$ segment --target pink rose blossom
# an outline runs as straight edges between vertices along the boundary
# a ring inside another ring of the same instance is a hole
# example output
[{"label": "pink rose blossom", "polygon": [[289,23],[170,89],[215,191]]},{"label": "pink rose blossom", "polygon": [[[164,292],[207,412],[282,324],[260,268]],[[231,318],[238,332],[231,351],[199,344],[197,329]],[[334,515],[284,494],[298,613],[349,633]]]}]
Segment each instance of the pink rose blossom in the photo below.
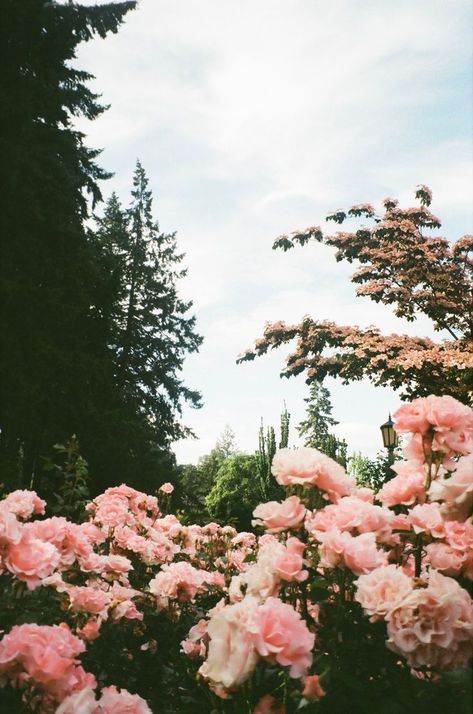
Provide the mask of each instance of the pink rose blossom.
[{"label": "pink rose blossom", "polygon": [[311,487],[316,486],[327,493],[331,501],[336,501],[341,496],[348,495],[354,487],[354,482],[346,473],[341,465],[316,449],[305,447],[293,450],[288,448],[281,449],[275,454],[272,464],[272,472],[278,483],[284,486],[295,485],[301,485]]},{"label": "pink rose blossom", "polygon": [[103,688],[99,702],[99,711],[103,714],[153,714],[145,700],[138,695],[129,693],[126,689],[119,690],[114,686],[111,686]]},{"label": "pink rose blossom", "polygon": [[473,453],[459,459],[454,472],[450,475],[433,481],[429,490],[429,494],[433,500],[445,502],[440,509],[447,514],[460,519],[468,517],[471,513],[473,506]]},{"label": "pink rose blossom", "polygon": [[343,558],[345,565],[357,575],[365,574],[387,563],[387,556],[385,552],[380,550],[376,547],[376,537],[374,533],[368,532],[352,538],[347,544],[343,553]]},{"label": "pink rose blossom", "polygon": [[327,694],[320,684],[320,679],[319,675],[314,674],[306,677],[304,681],[304,688],[301,694],[309,701],[317,701]]},{"label": "pink rose blossom", "polygon": [[414,589],[404,600],[388,614],[388,639],[387,644],[389,648],[405,657],[411,667],[437,667],[441,669],[453,669],[465,667],[473,652],[473,604],[469,595],[454,579],[443,575],[435,570],[431,570],[427,587]]},{"label": "pink rose blossom", "polygon": [[257,608],[248,626],[249,631],[253,636],[254,645],[260,656],[271,662],[276,662],[281,665],[290,667],[289,673],[291,677],[298,678],[303,676],[312,662],[312,649],[314,645],[315,637],[308,629],[301,617],[291,605],[284,603],[277,598],[269,597],[265,603]]},{"label": "pink rose blossom", "polygon": [[58,626],[41,626],[34,624],[15,626],[0,642],[0,674],[10,680],[13,685],[22,688],[30,686],[39,687],[41,692],[59,702],[72,693],[85,688],[94,688],[96,684],[95,676],[87,673],[77,663],[77,656],[85,650],[83,642],[71,632],[65,623]]},{"label": "pink rose blossom", "polygon": [[253,512],[255,518],[252,522],[252,526],[263,525],[268,533],[277,533],[282,531],[300,527],[305,516],[306,509],[297,496],[291,496],[281,503],[275,502],[270,502],[258,505]]},{"label": "pink rose blossom", "polygon": [[257,606],[257,601],[250,597],[245,597],[242,601],[222,608],[214,614],[208,625],[207,630],[210,639],[207,659],[198,671],[214,684],[229,689],[237,686],[248,678],[256,665],[258,657],[256,652],[252,635],[249,631],[249,624]]},{"label": "pink rose blossom", "polygon": [[304,562],[302,556],[306,545],[296,538],[288,538],[285,549],[276,559],[274,565],[275,573],[283,580],[289,582],[301,582],[307,579],[309,571],[303,570]]},{"label": "pink rose blossom", "polygon": [[97,714],[98,710],[94,691],[90,688],[85,688],[67,697],[62,702],[59,707],[55,712],[55,714]]},{"label": "pink rose blossom", "polygon": [[26,535],[23,535],[18,543],[12,543],[8,546],[4,560],[7,569],[20,580],[26,582],[28,589],[33,590],[39,585],[42,579],[50,575],[58,566],[60,562],[60,554],[54,545],[35,538],[31,538]]},{"label": "pink rose blossom", "polygon": [[170,482],[166,482],[160,486],[159,491],[165,494],[169,495],[174,491],[174,487]]},{"label": "pink rose blossom", "polygon": [[0,503],[0,510],[4,509],[17,516],[24,519],[30,518],[34,514],[44,514],[45,510],[46,502],[39,498],[35,491],[21,490],[16,490],[7,495]]},{"label": "pink rose blossom", "polygon": [[431,565],[445,575],[452,576],[458,575],[462,569],[466,558],[465,554],[460,551],[453,548],[445,543],[435,542],[426,546],[427,559]]},{"label": "pink rose blossom", "polygon": [[391,507],[397,505],[412,505],[417,501],[421,503],[425,501],[425,481],[426,479],[425,466],[416,462],[406,461],[402,461],[393,465],[392,469],[398,472],[396,476],[385,483],[377,494],[377,498],[382,502],[383,506]]},{"label": "pink rose blossom", "polygon": [[356,582],[356,591],[355,598],[369,615],[372,622],[386,617],[390,610],[400,604],[404,598],[413,591],[413,582],[398,566],[391,564],[376,569],[369,573],[360,576]]},{"label": "pink rose blossom", "polygon": [[439,508],[437,504],[429,503],[416,505],[409,513],[409,520],[416,534],[424,532],[436,537],[442,537],[444,533],[444,522]]}]

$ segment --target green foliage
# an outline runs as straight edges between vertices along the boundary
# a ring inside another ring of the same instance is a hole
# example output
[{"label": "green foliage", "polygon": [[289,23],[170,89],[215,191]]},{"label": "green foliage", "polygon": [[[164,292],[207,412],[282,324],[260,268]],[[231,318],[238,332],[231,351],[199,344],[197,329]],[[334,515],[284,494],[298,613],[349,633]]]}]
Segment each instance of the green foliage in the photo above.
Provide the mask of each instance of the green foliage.
[{"label": "green foliage", "polygon": [[184,522],[203,524],[209,521],[210,515],[207,509],[206,498],[214,486],[217,474],[224,461],[237,452],[234,433],[231,428],[227,425],[210,453],[200,458],[197,465],[188,464],[177,467],[177,477],[176,482],[178,507]]},{"label": "green foliage", "polygon": [[332,416],[332,407],[329,390],[320,382],[315,381],[311,383],[309,397],[303,400],[307,403],[307,416],[297,427],[300,436],[304,438],[304,446],[317,449],[346,467],[347,459],[347,444],[344,439],[340,440],[330,432],[330,427],[339,424]]},{"label": "green foliage", "polygon": [[236,454],[224,460],[217,473],[214,486],[206,498],[206,504],[210,517],[219,523],[232,525],[238,529],[246,531],[251,530],[252,511],[260,502],[260,488],[257,476],[257,460],[255,456],[244,454]]},{"label": "green foliage", "polygon": [[195,407],[200,407],[200,394],[186,387],[180,377],[184,359],[187,354],[198,350],[203,339],[195,332],[195,317],[187,315],[192,303],[181,301],[178,292],[178,282],[187,272],[180,266],[183,256],[177,252],[175,234],[162,233],[152,214],[152,193],[143,167],[138,161],[134,174],[131,206],[125,211],[114,193],[108,201],[102,218],[97,219],[97,232],[90,237],[95,246],[103,287],[98,305],[103,325],[105,340],[113,361],[114,399],[108,405],[108,414],[102,427],[111,435],[116,445],[111,463],[109,449],[105,453],[98,439],[90,459],[96,473],[107,474],[104,478],[124,480],[138,487],[147,486],[156,479],[158,457],[165,458],[171,443],[177,439],[192,435],[191,431],[180,423],[182,404],[186,402]]},{"label": "green foliage", "polygon": [[47,496],[49,509],[52,515],[60,515],[72,520],[81,521],[86,519],[85,505],[90,499],[88,465],[86,460],[81,456],[79,444],[77,438],[74,434],[65,445],[59,444],[54,445],[54,457],[47,457],[43,459],[43,472],[49,476],[42,491]]},{"label": "green foliage", "polygon": [[360,452],[356,452],[348,459],[348,473],[354,477],[359,487],[368,487],[378,491],[384,483],[395,475],[391,468],[392,462],[402,459],[401,449],[397,447],[392,455],[387,453],[379,452],[374,460],[364,456]]}]

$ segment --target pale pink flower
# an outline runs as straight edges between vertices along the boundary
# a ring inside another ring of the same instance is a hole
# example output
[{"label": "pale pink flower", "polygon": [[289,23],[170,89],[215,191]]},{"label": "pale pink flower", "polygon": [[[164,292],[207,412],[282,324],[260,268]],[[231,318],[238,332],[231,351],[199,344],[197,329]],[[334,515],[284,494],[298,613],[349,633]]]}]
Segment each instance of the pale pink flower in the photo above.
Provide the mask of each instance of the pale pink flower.
[{"label": "pale pink flower", "polygon": [[298,678],[304,675],[312,662],[312,649],[314,645],[315,635],[309,631],[304,621],[292,606],[276,598],[270,597],[265,603],[256,609],[248,626],[249,631],[252,635],[255,647],[260,656],[271,662],[290,667],[289,673],[291,677]]},{"label": "pale pink flower", "polygon": [[166,482],[160,486],[159,491],[167,495],[169,495],[174,491],[174,487],[170,482]]},{"label": "pale pink flower", "polygon": [[112,601],[112,597],[110,593],[100,589],[89,586],[73,586],[68,589],[68,594],[71,604],[72,610],[79,612],[87,612],[91,614],[98,615],[103,619],[107,619],[108,613],[108,609]]},{"label": "pale pink flower", "polygon": [[28,589],[33,590],[40,584],[42,579],[50,575],[58,566],[60,562],[60,554],[54,545],[50,543],[42,541],[36,538],[31,538],[26,535],[22,535],[20,541],[16,543],[10,543],[6,551],[4,562],[8,570],[20,580],[26,582]]},{"label": "pale pink flower", "polygon": [[473,551],[473,523],[470,521],[461,522],[452,520],[453,521],[446,521],[444,525],[445,534],[445,538],[448,544],[453,548],[461,552],[468,553]]},{"label": "pale pink flower", "polygon": [[129,693],[126,689],[119,690],[114,686],[104,687],[101,693],[101,697],[99,701],[99,711],[103,714],[153,714],[145,700],[138,695]]},{"label": "pale pink flower", "polygon": [[308,676],[304,680],[304,688],[301,694],[309,701],[317,701],[327,694],[320,684],[320,676],[315,674]]},{"label": "pale pink flower", "polygon": [[412,505],[417,501],[421,503],[425,501],[425,478],[426,480],[425,466],[417,462],[407,461],[402,461],[393,465],[392,469],[398,472],[396,476],[385,483],[377,494],[377,498],[382,502],[383,506],[391,507],[397,505]]},{"label": "pale pink flower", "polygon": [[425,532],[435,537],[442,537],[444,534],[444,521],[438,505],[433,503],[417,504],[409,513],[409,519],[412,527],[417,534]]},{"label": "pale pink flower", "polygon": [[327,493],[331,501],[336,501],[341,496],[348,495],[355,486],[354,482],[346,473],[341,465],[316,449],[305,447],[292,450],[288,448],[281,449],[275,454],[272,464],[272,472],[278,483],[284,486],[299,485],[311,487],[316,486]]},{"label": "pale pink flower", "polygon": [[162,570],[149,582],[149,591],[156,596],[157,604],[161,607],[167,607],[170,600],[177,599],[181,601],[189,601],[194,599],[198,592],[202,591],[205,575],[204,571],[198,570],[188,563],[184,561],[163,565]]},{"label": "pale pink flower", "polygon": [[252,526],[263,525],[268,533],[276,533],[291,529],[300,527],[304,519],[306,513],[306,509],[297,496],[291,496],[281,503],[277,502],[270,502],[258,505],[252,514],[256,518],[252,522]]},{"label": "pale pink flower", "polygon": [[41,692],[59,702],[72,693],[84,688],[95,688],[96,682],[94,675],[85,672],[77,663],[77,656],[83,652],[85,647],[82,641],[72,633],[64,623],[58,626],[42,626],[31,624],[16,626],[0,641],[0,674],[10,680],[13,684],[22,688],[32,685],[39,687]]},{"label": "pale pink flower", "polygon": [[404,656],[411,667],[437,667],[441,669],[453,669],[465,667],[473,652],[473,605],[469,594],[453,579],[444,575],[433,569],[429,575],[427,587],[414,589],[403,601],[388,614],[388,639],[387,644],[390,649]]},{"label": "pale pink flower", "polygon": [[444,574],[450,576],[454,576],[459,574],[465,562],[466,558],[465,554],[460,551],[453,548],[445,543],[435,542],[426,546],[427,558],[432,566]]},{"label": "pale pink flower", "polygon": [[[354,497],[359,499],[368,503],[373,503],[375,495],[373,489],[366,487],[361,487],[355,489],[352,494]],[[316,675],[312,675],[315,677]]]},{"label": "pale pink flower", "polygon": [[30,517],[34,514],[44,514],[45,510],[46,502],[37,496],[36,491],[22,490],[16,490],[7,495],[0,503],[0,510],[6,510],[20,518],[26,519]]},{"label": "pale pink flower", "polygon": [[368,532],[351,538],[344,549],[343,556],[344,563],[351,571],[357,575],[365,574],[387,563],[387,556],[385,552],[377,548],[376,543],[376,537],[374,533]]},{"label": "pale pink flower", "polygon": [[67,697],[61,702],[60,706],[56,709],[55,714],[97,714],[98,710],[94,691],[90,688],[85,688]]},{"label": "pale pink flower", "polygon": [[102,498],[99,503],[94,515],[94,519],[104,527],[113,528],[121,525],[132,524],[133,520],[129,511],[129,504],[126,498],[117,494],[109,496],[105,498],[99,497],[96,501]]},{"label": "pale pink flower", "polygon": [[469,407],[448,396],[439,397],[431,395],[424,398],[419,398],[408,404],[401,406],[394,415],[395,427],[398,432],[410,432],[423,437],[423,448],[430,452],[442,453],[447,461],[455,454],[470,454],[473,450],[473,410]]},{"label": "pale pink flower", "polygon": [[296,538],[289,538],[286,543],[284,550],[276,559],[274,563],[274,572],[283,580],[289,582],[301,582],[307,579],[309,571],[303,570],[304,561],[302,555],[306,545]]},{"label": "pale pink flower", "polygon": [[444,502],[441,508],[448,516],[453,516],[459,519],[466,518],[470,515],[473,507],[473,454],[459,458],[455,471],[452,474],[436,480],[432,482],[429,492],[430,497],[434,500]]},{"label": "pale pink flower", "polygon": [[7,510],[1,508],[1,503],[0,506],[0,545],[11,543],[17,544],[20,541],[22,533],[22,526],[14,514]]},{"label": "pale pink flower", "polygon": [[376,569],[369,573],[360,576],[356,582],[356,592],[355,597],[369,616],[372,622],[386,617],[390,610],[400,604],[404,598],[413,591],[413,582],[398,566],[391,564]]},{"label": "pale pink flower", "polygon": [[76,634],[83,638],[84,640],[88,641],[92,641],[98,638],[100,633],[100,627],[102,622],[101,618],[96,619],[90,617],[82,628],[76,628]]},{"label": "pale pink flower", "polygon": [[257,600],[251,597],[245,597],[242,601],[222,608],[213,615],[207,627],[207,632],[210,639],[207,659],[201,667],[199,673],[216,685],[222,686],[228,689],[237,686],[248,678],[256,665],[258,657],[256,652],[252,635],[249,631],[249,624],[257,606]]}]

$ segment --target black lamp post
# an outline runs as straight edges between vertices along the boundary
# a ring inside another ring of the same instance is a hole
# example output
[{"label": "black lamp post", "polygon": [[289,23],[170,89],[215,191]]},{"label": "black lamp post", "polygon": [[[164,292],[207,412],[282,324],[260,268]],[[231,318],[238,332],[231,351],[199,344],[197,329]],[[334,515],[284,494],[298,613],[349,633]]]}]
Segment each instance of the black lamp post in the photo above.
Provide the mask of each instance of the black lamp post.
[{"label": "black lamp post", "polygon": [[389,413],[388,420],[380,428],[382,433],[383,443],[388,452],[386,481],[394,476],[394,474],[389,467],[394,463],[394,449],[398,442],[397,434],[394,428],[394,424]]}]

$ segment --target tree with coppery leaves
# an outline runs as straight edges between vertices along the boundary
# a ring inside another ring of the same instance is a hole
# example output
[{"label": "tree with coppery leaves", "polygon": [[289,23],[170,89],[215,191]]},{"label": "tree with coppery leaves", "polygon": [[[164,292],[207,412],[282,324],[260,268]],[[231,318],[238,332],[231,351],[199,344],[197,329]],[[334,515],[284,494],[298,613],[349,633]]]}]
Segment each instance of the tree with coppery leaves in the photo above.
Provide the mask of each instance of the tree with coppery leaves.
[{"label": "tree with coppery leaves", "polygon": [[348,218],[366,218],[373,222],[370,226],[363,225],[353,232],[339,231],[332,235],[325,235],[319,226],[279,237],[272,247],[287,250],[313,241],[336,247],[336,261],[358,262],[359,266],[352,276],[352,282],[358,285],[356,293],[393,307],[396,315],[413,322],[420,313],[430,318],[441,339],[437,342],[429,338],[396,334],[383,334],[375,327],[342,326],[330,321],[304,317],[299,324],[288,325],[281,321],[266,325],[263,337],[240,357],[239,361],[250,360],[296,338],[296,350],[288,356],[282,376],[291,376],[305,371],[308,383],[330,376],[339,378],[345,383],[368,377],[375,385],[387,385],[400,390],[403,398],[424,396],[432,392],[452,395],[464,402],[472,401],[473,387],[473,236],[467,235],[452,243],[430,232],[441,227],[439,219],[429,211],[432,195],[428,187],[420,184],[414,194],[420,205],[405,209],[399,207],[396,199],[385,198],[383,216],[377,216],[371,204],[355,205],[347,211],[339,211],[329,214],[326,219],[341,225]]}]

